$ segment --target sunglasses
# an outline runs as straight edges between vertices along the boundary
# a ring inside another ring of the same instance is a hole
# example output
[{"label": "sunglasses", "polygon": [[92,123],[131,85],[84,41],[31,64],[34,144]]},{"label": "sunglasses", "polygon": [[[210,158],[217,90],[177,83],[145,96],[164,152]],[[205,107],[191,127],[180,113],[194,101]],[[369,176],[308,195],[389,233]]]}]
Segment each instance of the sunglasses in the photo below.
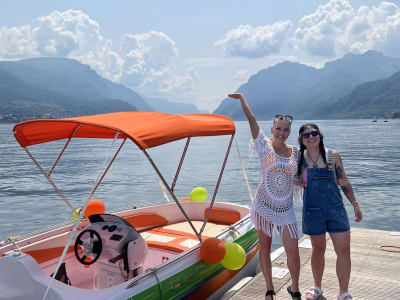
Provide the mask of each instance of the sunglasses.
[{"label": "sunglasses", "polygon": [[292,123],[293,117],[294,116],[288,115],[277,114],[276,116],[275,114],[275,119],[286,120],[290,122],[288,123]]},{"label": "sunglasses", "polygon": [[313,132],[302,133],[302,137],[307,139],[311,136],[310,135],[314,137],[318,136],[320,133],[319,131],[311,131]]}]

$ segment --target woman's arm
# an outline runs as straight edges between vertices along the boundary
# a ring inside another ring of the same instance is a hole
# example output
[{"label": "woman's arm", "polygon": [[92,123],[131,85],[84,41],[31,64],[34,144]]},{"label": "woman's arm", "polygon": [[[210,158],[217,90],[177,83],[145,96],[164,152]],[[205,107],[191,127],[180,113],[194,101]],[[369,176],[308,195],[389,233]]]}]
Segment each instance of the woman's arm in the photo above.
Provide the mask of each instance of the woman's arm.
[{"label": "woman's arm", "polygon": [[348,199],[353,206],[355,215],[355,221],[359,223],[362,219],[362,214],[356,198],[355,197],[352,186],[344,170],[344,168],[342,160],[338,152],[337,151],[333,151],[334,164],[335,168],[337,182]]},{"label": "woman's arm", "polygon": [[256,120],[255,116],[247,102],[244,96],[240,93],[235,93],[233,94],[228,94],[229,97],[240,100],[242,108],[243,111],[247,118],[249,122],[250,128],[252,135],[253,139],[256,139],[259,133],[260,128]]}]

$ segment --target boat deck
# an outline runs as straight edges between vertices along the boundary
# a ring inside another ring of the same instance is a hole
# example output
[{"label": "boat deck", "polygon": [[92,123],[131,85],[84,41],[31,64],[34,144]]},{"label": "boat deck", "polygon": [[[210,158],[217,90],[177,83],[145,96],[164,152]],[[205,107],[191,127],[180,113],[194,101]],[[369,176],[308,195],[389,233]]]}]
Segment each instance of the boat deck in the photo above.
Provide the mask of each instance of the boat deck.
[{"label": "boat deck", "polygon": [[[351,246],[352,268],[349,290],[355,299],[360,300],[383,299],[400,299],[400,286],[399,282],[400,274],[400,248],[395,248],[400,246],[400,233],[358,228],[352,228],[351,237]],[[328,242],[325,256],[326,262],[323,280],[323,296],[319,299],[326,300],[336,299],[338,290],[338,283],[335,270],[336,258],[332,243],[327,235]],[[285,288],[290,284],[290,277],[286,265],[286,255],[282,249],[278,249],[272,264],[273,270],[275,291],[277,292],[277,299],[282,300],[292,300]],[[264,299],[265,291],[265,283],[263,275],[259,273],[251,280],[234,294],[234,289],[225,295],[224,299],[241,300],[247,300]],[[313,285],[313,281],[311,267],[311,244],[307,235],[299,241],[301,265],[300,282],[300,290],[304,298],[306,290]],[[383,248],[394,252],[382,251],[381,246],[395,246]]]},{"label": "boat deck", "polygon": [[[173,224],[161,226],[159,227],[143,231],[141,234],[147,243],[149,247],[159,248],[179,253],[187,250],[197,245],[200,242],[187,221]],[[222,225],[209,222],[204,229],[202,236],[203,239],[214,236],[229,226],[230,225]],[[203,224],[203,221],[191,221],[196,230],[199,232]]]}]

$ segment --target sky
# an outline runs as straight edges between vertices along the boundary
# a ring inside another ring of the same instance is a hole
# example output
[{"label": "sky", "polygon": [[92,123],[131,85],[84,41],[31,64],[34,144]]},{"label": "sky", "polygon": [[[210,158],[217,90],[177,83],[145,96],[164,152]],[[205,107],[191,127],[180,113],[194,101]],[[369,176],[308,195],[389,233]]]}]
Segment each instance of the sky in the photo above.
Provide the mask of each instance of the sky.
[{"label": "sky", "polygon": [[0,60],[17,60],[35,57],[64,57],[74,59],[88,65],[103,77],[124,85],[147,97],[161,98],[177,102],[191,103],[202,109],[213,111],[228,94],[235,91],[253,75],[259,71],[284,61],[292,61],[323,68],[325,62],[339,58],[349,52],[362,53],[368,50],[378,50],[388,56],[400,57],[400,1],[294,0],[254,0],[250,1],[226,0],[211,1],[155,0],[138,1],[134,0],[94,1],[14,0],[2,2],[0,13]]}]

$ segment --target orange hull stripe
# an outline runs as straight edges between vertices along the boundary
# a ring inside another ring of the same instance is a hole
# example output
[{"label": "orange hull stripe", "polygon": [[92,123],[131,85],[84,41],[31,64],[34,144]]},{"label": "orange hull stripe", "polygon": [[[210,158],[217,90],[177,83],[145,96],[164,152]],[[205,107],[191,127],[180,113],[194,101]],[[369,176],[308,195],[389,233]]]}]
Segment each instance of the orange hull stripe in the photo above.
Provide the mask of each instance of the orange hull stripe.
[{"label": "orange hull stripe", "polygon": [[[241,270],[230,270],[226,269],[218,275],[213,279],[203,286],[201,287],[192,294],[185,298],[185,300],[190,300],[205,299],[211,295],[220,288],[237,274]],[[247,255],[245,265],[246,266],[256,254],[259,249],[259,243],[257,246],[252,249]]]}]

